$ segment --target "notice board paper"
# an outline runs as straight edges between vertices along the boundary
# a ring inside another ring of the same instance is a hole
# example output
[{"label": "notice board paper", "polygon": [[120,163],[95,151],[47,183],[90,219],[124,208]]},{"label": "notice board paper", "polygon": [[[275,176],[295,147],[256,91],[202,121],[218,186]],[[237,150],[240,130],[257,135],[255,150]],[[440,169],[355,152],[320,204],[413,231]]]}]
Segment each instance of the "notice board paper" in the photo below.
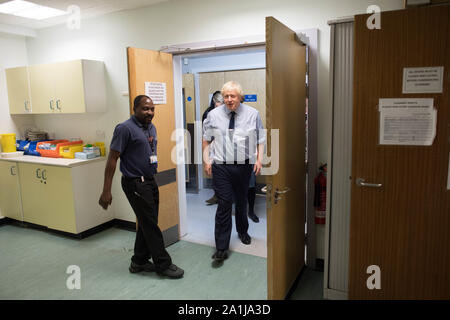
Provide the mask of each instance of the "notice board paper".
[{"label": "notice board paper", "polygon": [[404,68],[403,79],[403,94],[416,93],[443,93],[443,83],[444,67],[440,67],[434,67],[412,68]]},{"label": "notice board paper", "polygon": [[437,112],[433,107],[434,99],[380,99],[379,104],[380,120],[379,143],[382,145],[412,145],[431,146],[434,140],[436,133]]},{"label": "notice board paper", "polygon": [[145,94],[150,97],[155,105],[162,104],[166,104],[167,102],[167,98],[166,83],[160,82],[145,82]]}]

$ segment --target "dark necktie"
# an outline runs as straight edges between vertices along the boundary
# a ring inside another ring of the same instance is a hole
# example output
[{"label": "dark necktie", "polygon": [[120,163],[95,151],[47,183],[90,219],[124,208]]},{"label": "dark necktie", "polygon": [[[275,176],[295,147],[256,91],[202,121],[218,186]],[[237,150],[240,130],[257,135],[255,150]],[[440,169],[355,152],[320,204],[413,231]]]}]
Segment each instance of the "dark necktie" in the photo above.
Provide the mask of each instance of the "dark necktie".
[{"label": "dark necktie", "polygon": [[236,113],[232,111],[231,114],[231,116],[229,124],[229,129],[234,129],[235,127],[235,115]]}]

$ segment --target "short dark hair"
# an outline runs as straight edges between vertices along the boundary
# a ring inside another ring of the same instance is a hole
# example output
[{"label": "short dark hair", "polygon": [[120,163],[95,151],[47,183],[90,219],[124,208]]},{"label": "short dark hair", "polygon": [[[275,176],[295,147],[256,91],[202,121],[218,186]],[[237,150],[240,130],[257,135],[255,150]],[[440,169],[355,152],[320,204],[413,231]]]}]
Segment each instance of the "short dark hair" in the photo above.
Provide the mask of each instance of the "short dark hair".
[{"label": "short dark hair", "polygon": [[141,101],[143,98],[147,98],[151,100],[151,98],[146,95],[139,95],[134,99],[133,108],[134,112],[139,105],[140,105]]}]

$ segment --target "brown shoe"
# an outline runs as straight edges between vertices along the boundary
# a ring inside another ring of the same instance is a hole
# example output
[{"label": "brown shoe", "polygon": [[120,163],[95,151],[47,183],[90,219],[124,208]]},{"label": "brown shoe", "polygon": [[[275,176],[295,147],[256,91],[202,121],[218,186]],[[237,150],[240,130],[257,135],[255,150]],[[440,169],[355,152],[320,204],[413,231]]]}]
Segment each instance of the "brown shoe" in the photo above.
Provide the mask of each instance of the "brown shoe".
[{"label": "brown shoe", "polygon": [[207,204],[209,205],[213,205],[218,203],[218,199],[214,193],[213,197],[207,200],[206,201]]}]

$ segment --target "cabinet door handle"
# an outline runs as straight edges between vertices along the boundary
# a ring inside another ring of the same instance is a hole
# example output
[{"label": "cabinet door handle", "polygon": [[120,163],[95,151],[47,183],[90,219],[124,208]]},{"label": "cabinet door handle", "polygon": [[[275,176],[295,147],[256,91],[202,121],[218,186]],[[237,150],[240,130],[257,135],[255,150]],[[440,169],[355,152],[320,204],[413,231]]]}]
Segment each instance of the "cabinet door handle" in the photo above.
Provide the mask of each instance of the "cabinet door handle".
[{"label": "cabinet door handle", "polygon": [[53,105],[53,100],[50,100],[50,109],[53,111],[54,110]]},{"label": "cabinet door handle", "polygon": [[41,169],[39,168],[37,169],[36,170],[36,177],[39,179],[41,179],[41,175],[40,177],[39,173]]},{"label": "cabinet door handle", "polygon": [[27,112],[28,110],[27,105],[27,101],[25,99],[24,103],[24,107]]},{"label": "cabinet door handle", "polygon": [[61,110],[60,105],[59,107],[60,101],[60,99],[57,99],[56,102],[56,108],[59,110]]},{"label": "cabinet door handle", "polygon": [[45,168],[42,172],[42,179],[45,180],[46,180],[46,170]]},{"label": "cabinet door handle", "polygon": [[11,166],[10,169],[11,175],[14,176],[17,174],[15,172],[14,174],[13,168],[14,170],[15,166]]}]

